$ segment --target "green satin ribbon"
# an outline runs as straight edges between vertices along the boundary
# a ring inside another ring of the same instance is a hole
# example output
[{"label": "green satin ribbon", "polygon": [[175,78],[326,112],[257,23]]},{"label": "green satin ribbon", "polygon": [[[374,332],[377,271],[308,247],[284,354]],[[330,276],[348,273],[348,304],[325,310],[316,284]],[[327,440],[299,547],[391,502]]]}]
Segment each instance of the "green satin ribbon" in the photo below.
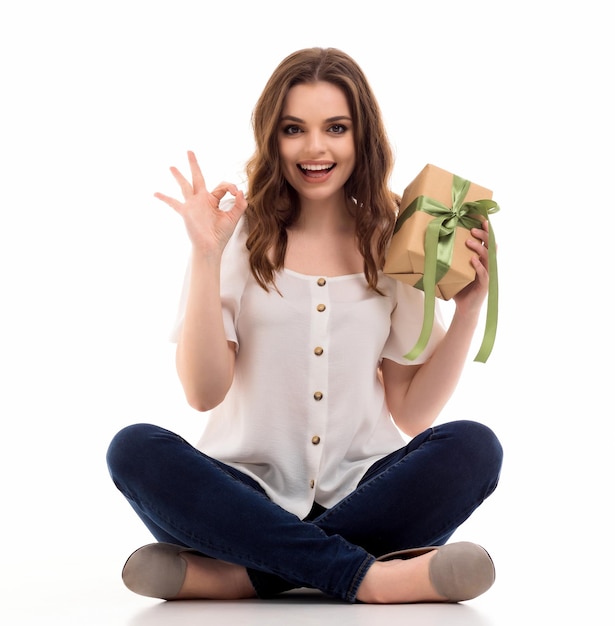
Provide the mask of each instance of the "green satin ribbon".
[{"label": "green satin ribbon", "polygon": [[425,259],[423,276],[414,286],[424,291],[424,314],[422,330],[416,343],[412,350],[404,356],[411,361],[417,358],[425,348],[431,335],[435,313],[435,286],[450,269],[452,259],[456,229],[461,226],[468,229],[482,227],[482,220],[474,216],[480,215],[489,222],[488,241],[488,265],[490,274],[485,329],[482,344],[474,360],[485,364],[493,348],[497,328],[498,310],[498,289],[496,243],[489,215],[499,211],[498,203],[487,199],[463,202],[470,186],[471,182],[454,175],[452,189],[452,208],[428,196],[419,196],[400,214],[395,227],[395,233],[399,230],[405,221],[416,211],[426,212],[433,217],[427,228],[425,238]]}]

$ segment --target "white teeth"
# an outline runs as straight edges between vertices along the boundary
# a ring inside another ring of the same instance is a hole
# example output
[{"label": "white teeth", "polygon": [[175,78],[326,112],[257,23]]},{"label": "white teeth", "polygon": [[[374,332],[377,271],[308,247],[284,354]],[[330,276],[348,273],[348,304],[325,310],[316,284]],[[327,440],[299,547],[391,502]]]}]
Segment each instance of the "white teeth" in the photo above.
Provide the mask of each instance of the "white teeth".
[{"label": "white teeth", "polygon": [[309,164],[311,165],[300,165],[301,169],[313,171],[318,171],[331,169],[333,166],[332,164],[328,165],[315,165]]}]

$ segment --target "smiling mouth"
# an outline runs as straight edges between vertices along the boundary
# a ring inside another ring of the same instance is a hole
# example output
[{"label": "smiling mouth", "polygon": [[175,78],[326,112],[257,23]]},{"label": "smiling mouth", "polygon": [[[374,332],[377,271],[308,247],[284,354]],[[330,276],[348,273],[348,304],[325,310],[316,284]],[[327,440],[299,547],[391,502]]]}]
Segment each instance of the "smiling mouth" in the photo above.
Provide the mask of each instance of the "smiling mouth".
[{"label": "smiling mouth", "polygon": [[308,177],[313,178],[320,178],[326,176],[335,166],[335,164],[320,165],[316,164],[310,164],[306,165],[299,165],[297,166],[301,173]]}]

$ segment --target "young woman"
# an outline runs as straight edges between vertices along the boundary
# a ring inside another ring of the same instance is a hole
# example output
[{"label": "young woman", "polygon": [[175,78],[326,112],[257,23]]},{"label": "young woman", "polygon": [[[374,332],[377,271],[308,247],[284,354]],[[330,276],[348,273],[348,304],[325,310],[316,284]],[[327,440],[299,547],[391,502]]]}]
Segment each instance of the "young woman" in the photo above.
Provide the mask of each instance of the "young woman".
[{"label": "young woman", "polygon": [[137,594],[168,599],[270,597],[292,588],[311,587],[348,602],[387,603],[466,600],[481,594],[493,584],[495,569],[484,548],[470,542],[446,543],[454,532],[496,487],[502,459],[501,445],[488,427],[467,420],[432,426],[459,380],[488,287],[486,229],[474,229],[470,246],[477,279],[455,297],[455,313],[447,329],[438,320],[427,349],[412,363],[402,356],[415,341],[422,325],[422,292],[381,274],[400,199],[387,188],[393,160],[378,105],[363,73],[351,57],[336,49],[311,48],[292,53],[274,71],[252,113],[257,149],[247,165],[247,195],[228,182],[209,190],[193,153],[188,153],[191,181],[171,167],[184,201],[156,194],[183,218],[193,249],[176,329],[178,374],[190,406],[209,413],[204,432],[196,447],[171,432],[149,424],[132,425],[117,433],[106,456],[112,479],[158,542],[133,552],[123,568],[124,583]]}]

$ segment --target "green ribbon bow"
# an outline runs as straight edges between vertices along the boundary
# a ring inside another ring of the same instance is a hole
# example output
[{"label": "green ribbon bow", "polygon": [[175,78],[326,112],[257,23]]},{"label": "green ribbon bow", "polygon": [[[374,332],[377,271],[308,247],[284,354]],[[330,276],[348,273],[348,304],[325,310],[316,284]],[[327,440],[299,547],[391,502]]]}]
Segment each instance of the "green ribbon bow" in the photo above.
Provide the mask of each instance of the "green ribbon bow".
[{"label": "green ribbon bow", "polygon": [[485,329],[482,344],[474,360],[485,364],[493,348],[497,328],[498,308],[498,289],[496,243],[489,215],[499,211],[498,203],[488,199],[464,202],[471,182],[454,175],[452,190],[452,209],[432,198],[425,196],[418,196],[400,215],[395,226],[395,233],[399,230],[405,221],[416,211],[423,211],[434,217],[427,227],[425,238],[425,256],[423,276],[414,286],[424,291],[424,314],[422,330],[415,346],[404,357],[412,361],[425,349],[432,331],[435,312],[435,287],[451,266],[456,229],[460,226],[470,229],[482,227],[482,221],[475,216],[480,215],[489,222],[488,241],[488,260],[490,277],[487,304],[487,311]]}]

